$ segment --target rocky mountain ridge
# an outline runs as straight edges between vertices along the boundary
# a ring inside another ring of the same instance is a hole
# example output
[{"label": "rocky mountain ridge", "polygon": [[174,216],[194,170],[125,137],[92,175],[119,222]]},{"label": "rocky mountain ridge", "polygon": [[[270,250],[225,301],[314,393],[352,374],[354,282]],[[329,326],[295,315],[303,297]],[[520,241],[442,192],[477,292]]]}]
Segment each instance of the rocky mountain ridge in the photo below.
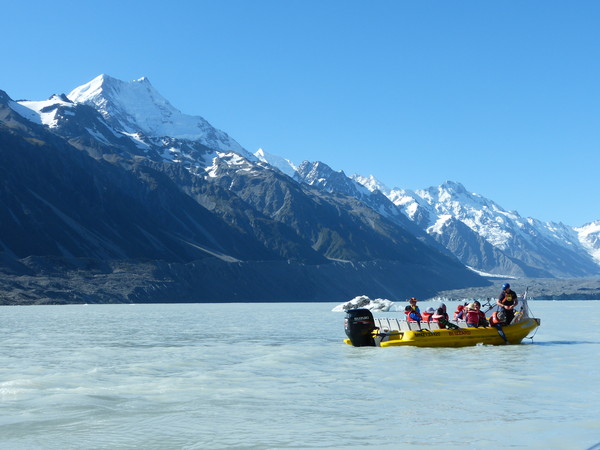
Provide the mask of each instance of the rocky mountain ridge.
[{"label": "rocky mountain ridge", "polygon": [[[157,98],[146,79],[133,88],[103,76],[84,89],[77,89],[67,96],[58,94],[43,102],[15,101],[0,91],[0,153],[3,184],[0,190],[0,283],[11,303],[187,301],[340,301],[360,293],[397,298],[432,295],[437,289],[486,284],[485,280],[465,268],[453,256],[427,245],[406,228],[353,196],[328,192],[297,181],[248,153],[225,134],[209,127],[208,122],[188,119]],[[132,92],[143,97],[137,107]],[[137,116],[147,109],[153,118]],[[142,106],[156,100],[156,108]],[[175,136],[160,135],[173,129]]]},{"label": "rocky mountain ridge", "polygon": [[[416,191],[388,188],[374,178],[355,175],[348,177],[341,171],[334,171],[322,162],[310,163],[305,161],[296,168],[296,179],[327,191],[344,193],[360,199],[389,218],[396,217],[400,214],[411,221],[421,233],[427,234],[467,266],[480,273],[487,274],[526,277],[580,277],[593,276],[600,273],[600,221],[576,228],[553,222],[545,223],[533,218],[523,218],[515,211],[507,211],[492,201],[469,191],[460,183],[448,181],[439,186]],[[381,199],[376,202],[370,201],[365,189]],[[389,202],[381,201],[384,196]]]}]

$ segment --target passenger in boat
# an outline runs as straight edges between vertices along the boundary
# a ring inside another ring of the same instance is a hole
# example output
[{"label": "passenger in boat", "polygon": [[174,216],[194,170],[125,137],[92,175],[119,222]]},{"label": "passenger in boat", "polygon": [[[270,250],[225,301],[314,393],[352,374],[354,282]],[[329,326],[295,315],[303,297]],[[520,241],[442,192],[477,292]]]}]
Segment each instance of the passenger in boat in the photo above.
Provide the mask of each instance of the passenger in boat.
[{"label": "passenger in boat", "polygon": [[479,310],[481,306],[479,302],[475,301],[467,306],[465,316],[465,320],[468,327],[484,327],[488,325],[488,323],[484,313]]},{"label": "passenger in boat", "polygon": [[429,322],[431,321],[434,314],[435,314],[435,310],[433,307],[429,307],[428,309],[421,314],[422,320],[425,321]]},{"label": "passenger in boat", "polygon": [[459,320],[464,319],[464,311],[465,305],[460,304],[457,306],[457,310],[454,313],[454,320]]},{"label": "passenger in boat", "polygon": [[421,315],[417,312],[410,306],[406,306],[405,309],[406,319],[407,321],[420,322],[422,319]]},{"label": "passenger in boat", "polygon": [[418,300],[415,298],[413,297],[408,300],[413,311],[416,312],[420,317],[421,315],[421,313],[419,307],[416,305]]},{"label": "passenger in boat", "polygon": [[494,312],[490,318],[490,326],[497,327],[502,326],[506,324],[506,310],[502,308],[495,312]]},{"label": "passenger in boat", "polygon": [[446,305],[442,303],[435,313],[432,317],[433,321],[438,323],[439,324],[439,328],[444,329],[449,325],[450,325],[448,321],[449,317],[446,311]]},{"label": "passenger in boat", "polygon": [[505,283],[502,287],[502,291],[497,301],[497,305],[505,311],[506,315],[506,325],[509,325],[513,319],[515,314],[514,308],[518,305],[518,298],[516,293],[512,290],[509,283]]}]

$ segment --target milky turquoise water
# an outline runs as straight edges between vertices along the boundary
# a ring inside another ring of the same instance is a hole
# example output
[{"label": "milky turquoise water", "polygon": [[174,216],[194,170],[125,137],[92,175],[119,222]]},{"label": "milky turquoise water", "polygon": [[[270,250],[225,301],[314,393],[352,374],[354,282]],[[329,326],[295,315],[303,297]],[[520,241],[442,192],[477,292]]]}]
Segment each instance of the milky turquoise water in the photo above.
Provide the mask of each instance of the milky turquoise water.
[{"label": "milky turquoise water", "polygon": [[586,449],[600,441],[599,301],[552,302],[532,301],[530,307],[543,323],[534,338],[519,346],[483,346],[455,349],[383,348],[354,348],[344,344],[343,313],[330,312],[336,304],[205,304],[0,307],[0,448],[93,448],[208,449],[295,448],[545,448]]}]

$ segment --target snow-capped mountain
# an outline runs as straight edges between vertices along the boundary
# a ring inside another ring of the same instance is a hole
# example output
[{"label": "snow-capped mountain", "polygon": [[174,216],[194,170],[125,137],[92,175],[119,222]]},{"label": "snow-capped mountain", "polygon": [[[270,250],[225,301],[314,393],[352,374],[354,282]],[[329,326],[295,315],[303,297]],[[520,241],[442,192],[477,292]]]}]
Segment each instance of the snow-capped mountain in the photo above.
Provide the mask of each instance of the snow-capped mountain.
[{"label": "snow-capped mountain", "polygon": [[[515,211],[507,211],[494,202],[475,193],[470,192],[460,183],[448,181],[439,186],[415,191],[396,188],[390,189],[373,176],[366,177],[358,175],[347,177],[343,171],[335,171],[324,163],[304,161],[297,167],[295,177],[299,181],[326,191],[339,193],[357,198],[385,217],[412,231],[417,236],[428,235],[467,266],[480,273],[514,276],[549,277],[587,276],[600,273],[600,266],[596,261],[599,253],[596,228],[592,226],[582,229],[574,229],[561,223],[545,223],[532,218],[523,218]],[[413,226],[406,224],[406,217]],[[262,158],[268,162],[270,158]]]},{"label": "snow-capped mountain", "polygon": [[[0,170],[4,173],[0,199],[0,275],[8,260],[14,273],[33,273],[55,267],[72,267],[77,278],[89,267],[105,269],[111,293],[121,282],[119,273],[111,274],[112,261],[155,262],[150,281],[131,295],[136,299],[196,301],[200,298],[215,300],[336,300],[356,296],[356,292],[392,298],[433,295],[437,290],[486,285],[486,281],[465,268],[456,258],[433,247],[408,229],[412,225],[381,192],[373,193],[345,176],[338,181],[363,194],[362,198],[302,182],[285,174],[287,161],[280,161],[279,170],[263,161],[269,157],[264,151],[252,156],[223,133],[206,127],[203,121],[181,114],[153,90],[145,78],[128,84],[103,75],[67,95],[52,96],[48,100],[15,102],[0,90]],[[64,270],[56,269],[59,279],[53,284],[68,293],[73,289],[64,286]],[[38,256],[45,262],[37,266]],[[323,164],[318,171],[328,172]]]},{"label": "snow-capped mountain", "polygon": [[390,189],[385,185],[378,180],[372,175],[370,175],[367,177],[357,174],[353,174],[351,178],[371,191],[379,190],[381,192],[385,195],[389,197]]},{"label": "snow-capped mountain", "polygon": [[11,108],[32,122],[45,125],[51,128],[53,128],[57,126],[59,119],[57,116],[59,109],[64,108],[70,109],[75,105],[64,95],[53,95],[48,100],[36,101],[31,101],[11,102]]},{"label": "snow-capped mountain", "polygon": [[[533,218],[523,218],[515,211],[507,211],[494,202],[478,194],[469,192],[461,183],[447,181],[440,186],[414,191],[395,188],[387,191],[387,195],[405,214],[439,242],[443,244],[465,264],[477,270],[493,273],[523,276],[582,276],[599,274],[600,267],[594,263],[593,250],[598,244],[594,239],[594,227],[578,230],[560,223],[549,222],[545,223]],[[379,185],[375,180],[357,177],[361,181],[366,180],[365,186],[371,189]]]},{"label": "snow-capped mountain", "polygon": [[290,177],[294,177],[296,172],[297,168],[295,164],[289,160],[273,154],[267,152],[260,148],[253,155],[261,161],[267,163],[271,166],[278,169]]},{"label": "snow-capped mountain", "polygon": [[336,193],[350,196],[359,200],[384,217],[409,231],[418,238],[427,242],[427,244],[441,250],[440,246],[436,245],[434,241],[426,238],[426,234],[403,214],[378,188],[384,186],[373,184],[369,187],[365,186],[356,180],[348,176],[342,171],[336,171],[321,161],[314,162],[304,161],[296,169],[294,178],[303,183],[331,193]]},{"label": "snow-capped mountain", "polygon": [[[10,105],[14,110],[30,121],[56,129],[60,134],[81,139],[85,134],[89,138],[117,148],[127,147],[127,152],[145,156],[154,161],[177,162],[194,171],[210,165],[217,152],[236,152],[251,160],[257,160],[254,156],[224,132],[213,127],[203,117],[186,115],[175,108],[155,90],[146,77],[127,83],[103,74],[91,81],[74,89],[67,95],[55,95],[44,101],[21,101]],[[90,108],[86,115],[85,106]]]},{"label": "snow-capped mountain", "polygon": [[[0,90],[0,147],[4,187],[0,192],[0,261],[39,255],[58,259],[90,258],[97,263],[122,259],[167,261],[160,265],[163,280],[204,280],[180,294],[192,301],[199,289],[226,299],[335,299],[360,292],[373,296],[403,297],[429,295],[437,290],[487,284],[472,271],[504,275],[542,277],[567,277],[599,274],[600,260],[600,221],[575,229],[559,223],[544,223],[509,211],[453,182],[422,190],[389,189],[373,177],[349,176],[321,162],[304,162],[299,165],[259,149],[254,155],[202,118],[180,113],[143,78],[128,83],[103,75],[65,95],[55,95],[44,101],[14,101]],[[160,286],[170,285],[160,280],[142,293],[162,300]],[[203,264],[172,273],[171,262],[191,264],[202,259]],[[243,279],[244,290],[237,289]]]},{"label": "snow-capped mountain", "polygon": [[163,96],[159,94],[145,77],[130,82],[126,82],[104,75],[100,75],[91,81],[72,90],[67,96],[74,103],[91,105],[102,114],[105,119],[115,130],[131,135],[138,135],[141,131],[146,137],[155,138],[162,138],[166,137],[180,140],[197,141],[210,148],[222,151],[234,151],[239,153],[246,154],[246,150],[239,144],[224,132],[213,127],[203,118],[199,116],[192,116],[184,114],[172,106]]},{"label": "snow-capped mountain", "polygon": [[336,192],[346,194],[362,200],[371,196],[371,192],[366,188],[345,175],[344,171],[336,171],[324,163],[319,161],[315,162],[303,161],[296,170],[296,178],[306,184],[319,187],[321,189],[331,192]]},{"label": "snow-capped mountain", "polygon": [[578,235],[579,241],[588,251],[594,260],[600,265],[600,221],[596,221],[589,224],[579,227],[574,228]]}]

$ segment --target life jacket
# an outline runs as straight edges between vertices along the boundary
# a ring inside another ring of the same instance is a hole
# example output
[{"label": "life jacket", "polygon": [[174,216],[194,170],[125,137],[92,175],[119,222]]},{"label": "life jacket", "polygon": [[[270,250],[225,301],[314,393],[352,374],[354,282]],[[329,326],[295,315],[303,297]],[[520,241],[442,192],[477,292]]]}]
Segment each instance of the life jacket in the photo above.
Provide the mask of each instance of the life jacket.
[{"label": "life jacket", "polygon": [[505,293],[503,298],[499,302],[506,306],[510,306],[514,304],[515,302],[515,298],[517,297],[513,297],[512,292]]},{"label": "life jacket", "polygon": [[498,313],[500,312],[494,312],[490,318],[490,324],[496,325],[497,324],[503,324],[505,323],[506,315],[504,314],[503,316]]},{"label": "life jacket", "polygon": [[497,312],[494,313],[495,318],[497,321],[497,323],[505,323],[507,319],[507,313],[505,309],[504,308],[500,308]]},{"label": "life jacket", "polygon": [[431,319],[433,315],[433,313],[429,313],[425,311],[421,314],[422,320],[427,321],[427,322],[431,321]]},{"label": "life jacket", "polygon": [[476,310],[475,310],[468,309],[466,313],[465,321],[468,323],[472,323],[478,325],[479,325],[481,317],[481,312]]},{"label": "life jacket", "polygon": [[415,322],[419,322],[422,318],[420,314],[416,311],[413,309],[414,310],[405,311],[407,321]]}]

